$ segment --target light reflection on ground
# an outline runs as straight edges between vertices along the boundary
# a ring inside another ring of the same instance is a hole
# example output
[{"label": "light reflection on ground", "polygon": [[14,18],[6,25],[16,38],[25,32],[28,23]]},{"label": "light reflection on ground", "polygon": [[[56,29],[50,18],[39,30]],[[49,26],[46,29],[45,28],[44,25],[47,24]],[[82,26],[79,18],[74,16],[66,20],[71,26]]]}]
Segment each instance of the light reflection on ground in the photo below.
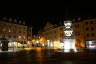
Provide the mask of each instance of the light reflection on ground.
[{"label": "light reflection on ground", "polygon": [[55,53],[53,49],[49,49],[35,48],[34,49],[32,48],[33,49],[23,50],[18,52],[8,53],[0,53],[0,64],[93,64],[94,61],[96,63],[95,57],[96,59],[96,53],[92,54],[82,53],[68,53],[56,52]]}]

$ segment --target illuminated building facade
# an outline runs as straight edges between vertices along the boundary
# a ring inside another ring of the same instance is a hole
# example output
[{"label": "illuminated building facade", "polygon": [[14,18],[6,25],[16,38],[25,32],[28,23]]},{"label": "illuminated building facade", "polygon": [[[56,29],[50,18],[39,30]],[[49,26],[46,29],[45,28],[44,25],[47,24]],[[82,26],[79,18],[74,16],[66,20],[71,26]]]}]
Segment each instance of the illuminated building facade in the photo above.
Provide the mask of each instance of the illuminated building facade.
[{"label": "illuminated building facade", "polygon": [[32,36],[32,28],[27,26],[25,26],[25,22],[20,21],[22,20],[17,21],[15,18],[15,20],[11,20],[13,19],[11,18],[10,17],[8,21],[5,17],[3,20],[0,20],[0,38],[4,37],[10,41],[11,42],[25,41],[31,40]]},{"label": "illuminated building facade", "polygon": [[[95,18],[93,19],[80,20],[80,17],[78,20],[72,23],[72,25],[73,35],[72,35],[76,41],[75,45],[77,49],[82,48],[86,48],[84,47],[91,48],[95,48],[96,46],[95,42],[96,44],[96,33],[95,35],[96,31],[96,28],[95,30],[96,24],[96,19]],[[53,25],[49,23],[47,23],[46,26],[45,26],[43,31],[42,32],[43,37],[44,36],[46,41],[46,45],[49,47],[56,48],[64,48],[64,43],[63,45],[64,41],[64,36],[65,36],[64,32],[65,28],[64,25],[59,26]],[[70,35],[68,31],[68,37]]]},{"label": "illuminated building facade", "polygon": [[38,33],[38,34],[33,36],[32,41],[33,46],[40,47],[45,47],[46,45],[46,40],[44,36],[43,37],[42,33]]},{"label": "illuminated building facade", "polygon": [[77,41],[77,45],[76,46],[80,48],[86,48],[84,47],[89,48],[91,49],[96,48],[96,28],[95,30],[96,26],[96,18],[92,19],[81,20],[77,22],[76,22],[73,24],[74,36],[75,37]]},{"label": "illuminated building facade", "polygon": [[[49,23],[48,22],[44,28],[44,31],[43,29],[42,35],[45,37],[46,41],[45,45],[47,45],[47,47],[52,48],[61,48],[62,47],[63,48],[62,42],[63,44],[64,31],[63,33],[64,29],[64,26],[61,26],[53,25]],[[60,42],[61,42],[61,43],[60,44]]]},{"label": "illuminated building facade", "polygon": [[85,35],[86,31],[85,33],[84,28],[86,25],[84,27],[84,22],[75,22],[77,23],[73,23],[72,27],[73,25],[73,29],[74,33],[73,31],[74,38],[76,39],[77,42],[76,45],[77,48],[85,48]]}]

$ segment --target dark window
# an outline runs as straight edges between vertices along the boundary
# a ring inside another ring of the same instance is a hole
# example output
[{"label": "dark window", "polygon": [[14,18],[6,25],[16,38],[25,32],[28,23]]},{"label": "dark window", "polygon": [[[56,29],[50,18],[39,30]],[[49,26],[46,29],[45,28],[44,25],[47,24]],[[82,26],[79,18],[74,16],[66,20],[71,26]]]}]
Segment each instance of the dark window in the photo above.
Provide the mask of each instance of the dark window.
[{"label": "dark window", "polygon": [[53,32],[56,33],[56,31]]},{"label": "dark window", "polygon": [[92,28],[91,26],[91,30],[94,30],[93,26]]},{"label": "dark window", "polygon": [[88,22],[85,22],[85,24],[88,24]]},{"label": "dark window", "polygon": [[77,25],[75,25],[75,28],[77,28]]},{"label": "dark window", "polygon": [[94,21],[94,24],[96,24],[96,21]]},{"label": "dark window", "polygon": [[16,38],[16,36],[13,37]]},{"label": "dark window", "polygon": [[87,26],[86,31],[90,29],[88,28]]},{"label": "dark window", "polygon": [[69,27],[72,28],[72,27],[73,26]]},{"label": "dark window", "polygon": [[74,28],[79,28],[79,24],[78,24],[74,26],[76,27]]},{"label": "dark window", "polygon": [[16,33],[16,31],[13,32]]},{"label": "dark window", "polygon": [[77,27],[79,27],[79,24],[77,24]]},{"label": "dark window", "polygon": [[89,37],[91,35],[88,34],[85,36]]},{"label": "dark window", "polygon": [[90,21],[90,24],[93,24],[93,21]]},{"label": "dark window", "polygon": [[24,32],[23,32],[24,34],[26,33]]},{"label": "dark window", "polygon": [[79,31],[77,34],[78,35],[80,35]]},{"label": "dark window", "polygon": [[8,37],[11,38],[10,34]]},{"label": "dark window", "polygon": [[76,35],[80,35],[80,32],[77,32]]},{"label": "dark window", "polygon": [[18,32],[21,33],[21,31]]},{"label": "dark window", "polygon": [[92,34],[93,38],[95,35],[93,32]]},{"label": "dark window", "polygon": [[63,38],[64,38],[64,34],[60,34],[60,37]]}]

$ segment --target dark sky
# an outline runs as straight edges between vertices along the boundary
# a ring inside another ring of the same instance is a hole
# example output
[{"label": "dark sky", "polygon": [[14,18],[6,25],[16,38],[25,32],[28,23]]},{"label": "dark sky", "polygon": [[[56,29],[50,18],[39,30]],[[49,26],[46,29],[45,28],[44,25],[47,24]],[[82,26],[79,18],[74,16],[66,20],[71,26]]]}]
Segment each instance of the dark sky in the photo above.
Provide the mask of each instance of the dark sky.
[{"label": "dark sky", "polygon": [[87,17],[96,17],[96,11],[93,7],[92,9],[88,8],[84,9],[78,8],[73,8],[69,7],[69,8],[62,10],[57,11],[51,10],[53,11],[48,11],[42,12],[44,11],[38,12],[34,12],[37,14],[35,15],[30,15],[25,17],[28,18],[31,20],[31,24],[29,21],[29,25],[30,23],[32,27],[33,25],[33,32],[34,34],[36,30],[37,31],[41,29],[43,29],[43,28],[47,21],[48,23],[48,21],[51,22],[53,24],[57,24],[64,21],[65,17],[73,17],[71,18],[80,17],[82,18]]},{"label": "dark sky", "polygon": [[4,8],[4,11],[2,8],[1,11],[0,16],[5,16],[19,18],[25,20],[27,24],[33,27],[33,34],[38,33],[36,32],[43,28],[43,26],[47,23],[45,22],[49,21],[53,24],[58,24],[59,22],[63,22],[65,17],[74,17],[72,18],[77,17],[88,17],[95,16],[96,18],[96,11],[95,7],[96,9],[95,5],[93,6],[89,6],[91,5],[91,3],[88,7],[86,4],[83,4],[87,6],[81,6],[81,3],[79,6],[71,4],[71,5],[66,4],[68,5],[65,5],[61,4],[63,5],[56,4],[56,7],[55,5],[51,6],[49,6],[50,4],[47,6],[42,6],[44,7],[37,5],[38,6],[34,5],[34,8],[31,4],[30,6],[26,5],[22,7],[23,6],[19,6],[19,8],[17,7],[12,8],[8,9]]},{"label": "dark sky", "polygon": [[[53,24],[57,24],[61,22],[63,22],[64,18],[64,16],[60,16],[54,15],[56,16],[52,15],[49,15],[51,16],[47,15],[46,16],[44,15],[40,16],[38,15],[36,16],[28,16],[24,17],[28,19],[27,20],[28,25],[29,25],[33,27],[33,33],[38,33],[37,32],[38,31],[41,29],[43,29],[43,28],[47,22],[49,22]],[[36,32],[35,32],[35,31],[36,31]]]}]

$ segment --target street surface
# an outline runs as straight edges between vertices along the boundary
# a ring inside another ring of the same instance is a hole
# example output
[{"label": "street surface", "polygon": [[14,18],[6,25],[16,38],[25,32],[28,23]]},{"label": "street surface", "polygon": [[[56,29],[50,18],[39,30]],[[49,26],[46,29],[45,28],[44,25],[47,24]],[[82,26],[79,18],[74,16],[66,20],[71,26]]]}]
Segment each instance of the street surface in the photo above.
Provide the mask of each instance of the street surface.
[{"label": "street surface", "polygon": [[53,52],[55,51],[51,49],[50,51],[50,49],[38,48],[33,48],[31,49],[27,48],[29,49],[25,48],[27,49],[15,52],[0,52],[0,64],[96,64],[96,54],[94,53],[82,53],[84,52],[80,53],[67,53],[57,52]]}]

